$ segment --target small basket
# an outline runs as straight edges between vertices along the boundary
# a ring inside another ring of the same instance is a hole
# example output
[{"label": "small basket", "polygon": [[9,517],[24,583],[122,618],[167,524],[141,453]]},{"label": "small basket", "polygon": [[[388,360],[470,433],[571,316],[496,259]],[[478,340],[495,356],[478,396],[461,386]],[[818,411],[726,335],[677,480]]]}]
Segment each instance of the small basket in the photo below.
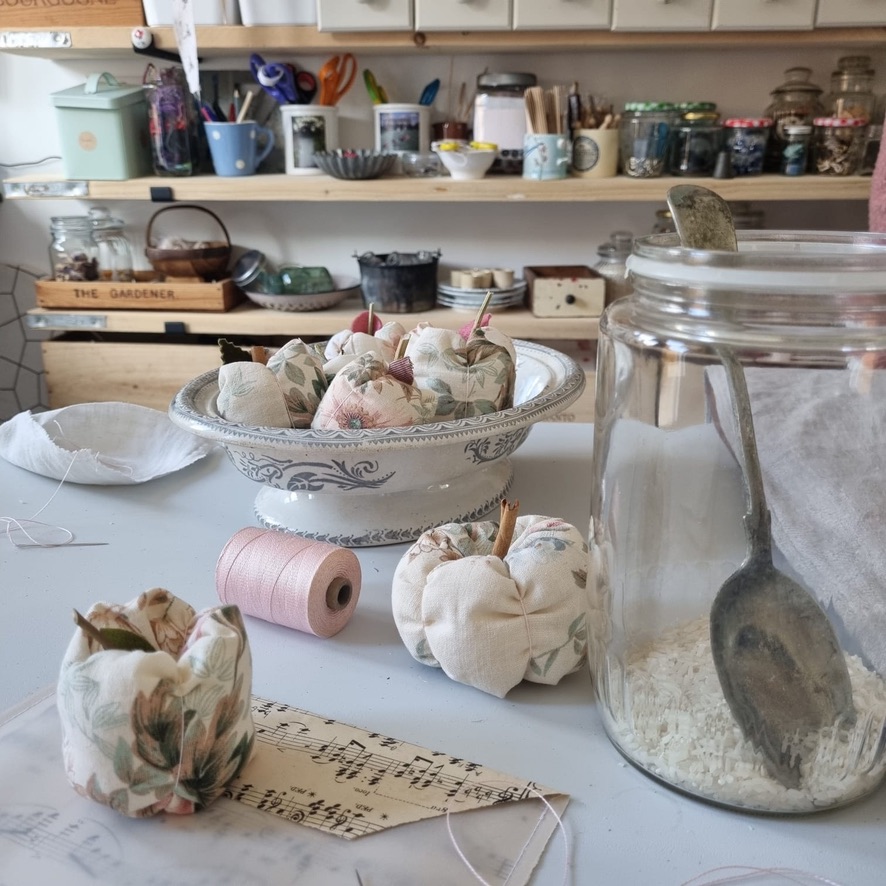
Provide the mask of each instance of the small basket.
[{"label": "small basket", "polygon": [[[154,213],[147,226],[145,254],[155,271],[170,277],[198,277],[207,281],[225,278],[231,255],[231,244],[227,229],[219,217],[209,210],[201,206],[192,204],[177,204],[160,209]],[[188,249],[168,249],[158,248],[152,245],[152,228],[157,218],[163,213],[174,209],[191,209],[201,211],[211,216],[218,224],[224,234],[225,241],[212,241],[210,246]]]}]

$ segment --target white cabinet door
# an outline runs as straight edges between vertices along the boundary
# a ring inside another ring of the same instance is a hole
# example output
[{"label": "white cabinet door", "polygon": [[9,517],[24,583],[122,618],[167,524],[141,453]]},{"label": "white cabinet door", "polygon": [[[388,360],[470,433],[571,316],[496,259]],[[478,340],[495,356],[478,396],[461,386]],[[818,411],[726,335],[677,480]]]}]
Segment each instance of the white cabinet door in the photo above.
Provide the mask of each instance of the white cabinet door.
[{"label": "white cabinet door", "polygon": [[550,0],[544,3],[537,0],[514,0],[513,25],[515,29],[524,29],[609,28],[611,20],[611,0]]},{"label": "white cabinet door", "polygon": [[413,7],[412,0],[318,0],[318,29],[322,31],[411,30],[413,22]]},{"label": "white cabinet door", "polygon": [[816,0],[714,0],[712,30],[725,30],[812,29],[815,20]]},{"label": "white cabinet door", "polygon": [[447,30],[509,30],[511,26],[511,0],[415,0],[415,28],[420,31]]},{"label": "white cabinet door", "polygon": [[864,25],[886,25],[886,0],[819,0],[816,27]]},{"label": "white cabinet door", "polygon": [[613,30],[653,31],[668,30],[710,30],[712,0],[613,0]]}]

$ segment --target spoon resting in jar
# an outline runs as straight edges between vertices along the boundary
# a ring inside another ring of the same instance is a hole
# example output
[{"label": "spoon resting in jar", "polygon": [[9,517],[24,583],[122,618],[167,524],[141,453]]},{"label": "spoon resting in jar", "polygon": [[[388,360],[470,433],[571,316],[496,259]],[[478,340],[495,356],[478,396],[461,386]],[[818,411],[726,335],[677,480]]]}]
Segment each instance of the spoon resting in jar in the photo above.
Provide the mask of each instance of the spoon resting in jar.
[{"label": "spoon resting in jar", "polygon": [[[814,738],[824,729],[853,726],[856,717],[847,665],[830,621],[810,592],[773,565],[771,517],[767,506],[748,389],[742,365],[731,349],[720,345],[715,349],[724,367],[741,451],[748,509],[743,519],[748,548],[744,563],[721,585],[710,610],[710,633],[712,654],[724,696],[741,730],[763,756],[768,773],[786,788],[799,787],[804,756],[814,749]],[[737,252],[737,240],[729,207],[719,195],[702,187],[684,185],[669,189],[668,201],[683,247]]]}]

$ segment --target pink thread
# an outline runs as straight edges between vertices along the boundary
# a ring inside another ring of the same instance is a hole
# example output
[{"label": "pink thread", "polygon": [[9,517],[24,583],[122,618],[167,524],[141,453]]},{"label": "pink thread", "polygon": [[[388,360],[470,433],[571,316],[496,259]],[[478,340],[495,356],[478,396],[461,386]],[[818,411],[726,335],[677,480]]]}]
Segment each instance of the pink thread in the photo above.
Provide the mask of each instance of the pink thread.
[{"label": "pink thread", "polygon": [[321,637],[331,637],[347,625],[357,604],[361,582],[361,569],[356,555],[348,549],[276,530],[248,527],[236,533],[223,548],[216,565],[216,588],[221,603],[238,605],[245,614]]}]

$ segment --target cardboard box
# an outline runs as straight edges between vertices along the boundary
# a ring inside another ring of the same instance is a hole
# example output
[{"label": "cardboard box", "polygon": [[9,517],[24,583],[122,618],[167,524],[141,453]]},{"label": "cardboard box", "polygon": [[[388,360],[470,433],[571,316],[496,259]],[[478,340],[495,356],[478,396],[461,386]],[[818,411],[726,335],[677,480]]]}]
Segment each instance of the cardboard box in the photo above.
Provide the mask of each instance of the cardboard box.
[{"label": "cardboard box", "polygon": [[36,282],[36,299],[39,307],[48,308],[155,310],[178,311],[227,311],[243,300],[243,294],[230,279],[216,282],[121,282],[99,281],[73,282],[42,278]]},{"label": "cardboard box", "polygon": [[605,278],[587,266],[528,266],[523,269],[528,286],[528,301],[533,314],[540,317],[597,317],[602,313],[605,301]]},{"label": "cardboard box", "polygon": [[0,0],[0,25],[4,28],[44,28],[94,26],[123,26],[134,27],[145,24],[141,0]]}]

